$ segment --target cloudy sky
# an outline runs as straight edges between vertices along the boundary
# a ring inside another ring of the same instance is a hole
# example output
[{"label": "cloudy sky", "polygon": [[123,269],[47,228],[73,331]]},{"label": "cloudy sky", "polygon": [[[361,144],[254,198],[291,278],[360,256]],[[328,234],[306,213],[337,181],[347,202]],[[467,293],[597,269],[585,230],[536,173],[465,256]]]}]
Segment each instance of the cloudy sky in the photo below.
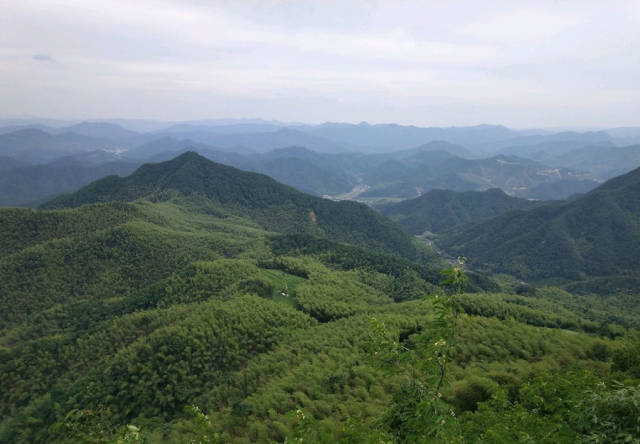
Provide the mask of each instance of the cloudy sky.
[{"label": "cloudy sky", "polygon": [[0,116],[32,116],[70,118],[144,118],[177,120],[232,117],[273,119],[302,122],[343,121],[393,122],[431,126],[499,123],[514,127],[607,126],[640,125],[640,0],[491,1],[335,0],[232,0],[228,1],[104,0],[1,0],[0,5]]}]

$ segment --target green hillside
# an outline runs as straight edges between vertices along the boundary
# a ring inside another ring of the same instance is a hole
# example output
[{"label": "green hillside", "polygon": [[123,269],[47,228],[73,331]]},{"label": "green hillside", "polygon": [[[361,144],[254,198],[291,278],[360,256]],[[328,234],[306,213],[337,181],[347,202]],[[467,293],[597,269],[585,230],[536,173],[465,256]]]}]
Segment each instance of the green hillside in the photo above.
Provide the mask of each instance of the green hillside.
[{"label": "green hillside", "polygon": [[[587,440],[638,439],[640,366],[636,336],[640,321],[637,297],[578,296],[553,287],[530,287],[504,276],[495,280],[448,265],[428,250],[414,247],[409,236],[388,219],[357,203],[334,203],[303,194],[261,175],[241,172],[188,153],[169,162],[144,166],[127,178],[109,177],[47,205],[53,209],[0,209],[0,443],[144,442],[187,443],[317,442],[321,443],[506,442],[526,437],[530,442],[569,443]],[[627,188],[624,184],[607,183],[610,194]],[[400,256],[403,238],[414,256]]]},{"label": "green hillside", "polygon": [[434,233],[450,231],[470,223],[476,223],[496,216],[508,211],[531,208],[540,204],[535,202],[509,196],[499,189],[491,189],[483,192],[456,192],[448,190],[432,190],[419,197],[380,207],[381,212],[403,225],[408,231],[414,234],[422,234],[428,231]]},{"label": "green hillside", "polygon": [[246,172],[210,161],[193,152],[187,152],[170,161],[154,164],[146,164],[125,178],[110,176],[95,182],[70,195],[62,196],[44,204],[43,208],[77,207],[87,203],[114,201],[128,202],[145,197],[155,201],[168,199],[177,192],[181,195],[202,198],[234,214],[248,215],[266,229],[286,233],[305,233],[400,254],[409,257],[415,257],[415,249],[409,235],[401,228],[365,205],[350,201],[334,202],[305,194],[263,175]]},{"label": "green hillside", "polygon": [[527,279],[535,279],[556,277],[576,281],[603,278],[609,279],[609,291],[619,288],[630,290],[637,289],[640,279],[640,168],[611,180],[581,197],[563,204],[546,205],[531,210],[508,213],[483,223],[442,238],[438,244],[454,254],[465,254],[477,265],[514,274]]}]

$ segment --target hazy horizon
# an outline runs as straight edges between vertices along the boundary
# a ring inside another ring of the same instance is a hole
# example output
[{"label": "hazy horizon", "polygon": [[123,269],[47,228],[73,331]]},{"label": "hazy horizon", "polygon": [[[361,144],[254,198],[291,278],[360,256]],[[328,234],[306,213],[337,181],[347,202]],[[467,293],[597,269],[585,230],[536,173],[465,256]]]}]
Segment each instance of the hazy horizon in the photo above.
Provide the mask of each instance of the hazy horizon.
[{"label": "hazy horizon", "polygon": [[361,122],[443,127],[490,124],[522,129],[588,129],[640,126],[640,16],[640,1],[490,2],[484,4],[461,2],[308,1],[178,2],[155,0],[137,4],[123,0],[86,2],[27,0],[0,3],[0,113],[6,119],[24,116],[70,120],[142,119],[174,122],[225,118],[274,120],[310,124],[329,122]]},{"label": "hazy horizon", "polygon": [[[332,121],[328,120],[313,122],[306,122],[302,121],[292,122],[260,117],[208,117],[193,119],[181,119],[171,120],[138,118],[134,117],[126,118],[116,116],[89,118],[80,117],[58,118],[50,116],[24,115],[0,116],[0,126],[7,121],[28,121],[41,122],[56,121],[61,128],[67,125],[73,125],[77,123],[88,122],[118,123],[118,121],[127,122],[147,122],[159,124],[204,124],[208,123],[222,126],[227,125],[256,122],[277,124],[283,127],[304,126],[318,126],[326,124],[351,125],[367,124],[371,126],[380,125],[391,125],[410,126],[426,128],[450,128],[482,126],[502,126],[516,131],[541,130],[552,132],[572,131],[579,132],[602,131],[620,128],[627,128],[640,129],[640,125],[618,125],[604,126],[600,125],[534,126],[526,126],[520,127],[505,125],[498,122],[487,122],[465,125],[426,125],[406,124],[390,121],[373,122],[363,121]],[[25,123],[26,127],[35,123]]]}]

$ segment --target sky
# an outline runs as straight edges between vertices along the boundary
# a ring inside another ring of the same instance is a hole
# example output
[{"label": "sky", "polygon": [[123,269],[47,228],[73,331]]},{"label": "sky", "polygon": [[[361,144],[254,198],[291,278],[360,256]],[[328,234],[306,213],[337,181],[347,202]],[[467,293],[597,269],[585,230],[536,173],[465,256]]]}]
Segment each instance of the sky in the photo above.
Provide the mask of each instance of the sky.
[{"label": "sky", "polygon": [[34,116],[71,119],[126,118],[181,120],[227,118],[259,118],[310,123],[330,121],[413,124],[423,126],[458,126],[488,123],[520,128],[576,126],[640,126],[640,0],[489,1],[337,0],[180,0],[1,0],[0,5],[0,117]]}]

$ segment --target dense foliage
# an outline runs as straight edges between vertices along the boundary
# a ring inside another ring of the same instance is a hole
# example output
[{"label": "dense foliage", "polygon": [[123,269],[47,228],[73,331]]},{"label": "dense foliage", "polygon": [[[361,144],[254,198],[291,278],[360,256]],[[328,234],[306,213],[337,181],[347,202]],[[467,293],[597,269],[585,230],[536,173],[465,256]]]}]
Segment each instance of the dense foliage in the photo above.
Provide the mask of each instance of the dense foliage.
[{"label": "dense foliage", "polygon": [[[464,252],[473,262],[494,271],[506,272],[528,279],[534,279],[555,277],[573,281],[574,289],[609,293],[616,290],[636,291],[640,277],[640,224],[637,217],[640,212],[640,168],[628,174],[612,179],[584,196],[561,204],[546,205],[527,211],[511,212],[451,235],[445,236],[437,243],[452,253]],[[586,281],[577,286],[576,281]]]},{"label": "dense foliage", "polygon": [[334,202],[304,194],[260,174],[244,172],[234,168],[212,162],[193,152],[188,152],[170,161],[154,164],[146,164],[125,178],[110,176],[95,182],[72,194],[56,198],[45,204],[44,208],[78,207],[83,204],[111,201],[131,201],[145,197],[155,200],[165,200],[177,192],[186,196],[198,196],[205,199],[208,205],[212,202],[235,214],[248,215],[266,229],[281,232],[305,233],[400,254],[409,257],[414,257],[415,253],[410,236],[399,227],[366,206],[352,201]]},{"label": "dense foliage", "polygon": [[[531,287],[508,276],[487,276],[466,272],[460,263],[452,269],[430,249],[415,243],[392,222],[360,205],[325,203],[258,176],[221,169],[190,154],[176,162],[139,170],[137,180],[112,178],[86,188],[66,202],[99,201],[77,207],[48,210],[5,209],[0,216],[0,442],[32,443],[123,442],[368,442],[634,442],[640,439],[637,422],[640,375],[637,298],[627,295],[578,296],[552,286]],[[238,198],[217,197],[213,172],[251,179],[239,182]],[[308,210],[310,204],[321,230],[292,230],[296,221],[278,213],[287,204],[308,218]],[[413,253],[409,258],[392,253],[406,240]],[[388,240],[373,244],[374,251],[365,247],[376,235]],[[251,188],[264,181],[265,189]]]},{"label": "dense foliage", "polygon": [[417,235],[426,232],[439,233],[445,231],[450,231],[471,223],[475,223],[492,218],[508,211],[531,208],[537,205],[535,202],[509,196],[499,189],[492,189],[482,192],[464,192],[460,193],[448,190],[432,190],[417,198],[381,207],[381,211],[404,226],[412,233]]}]

